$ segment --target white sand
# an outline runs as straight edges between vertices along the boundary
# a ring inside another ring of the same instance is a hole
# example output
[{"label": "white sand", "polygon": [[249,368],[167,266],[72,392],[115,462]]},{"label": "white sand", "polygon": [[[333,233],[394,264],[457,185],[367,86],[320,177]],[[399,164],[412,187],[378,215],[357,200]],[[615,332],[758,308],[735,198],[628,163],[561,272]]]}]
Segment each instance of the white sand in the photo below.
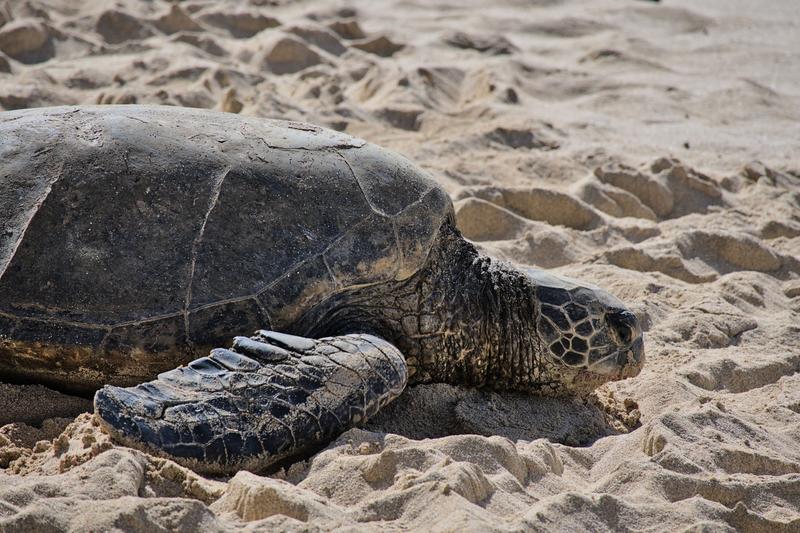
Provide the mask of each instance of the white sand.
[{"label": "white sand", "polygon": [[271,478],[242,472],[230,480],[206,480],[169,462],[115,446],[83,415],[61,435],[57,419],[36,430],[22,424],[77,414],[86,404],[65,402],[41,388],[1,387],[0,410],[13,424],[0,429],[0,530],[247,530],[626,531],[800,531],[800,90],[800,14],[795,1],[670,0],[659,3],[632,0],[354,1],[347,4],[186,1],[171,9],[167,1],[122,0],[117,13],[104,13],[104,1],[18,0],[0,6],[0,78],[0,107],[7,109],[71,103],[166,103],[317,122],[401,151],[433,174],[455,198],[460,228],[486,252],[512,261],[553,269],[609,288],[644,317],[648,363],[641,376],[601,388],[594,404],[483,393],[439,385],[414,388],[365,430],[352,430],[315,457]]}]

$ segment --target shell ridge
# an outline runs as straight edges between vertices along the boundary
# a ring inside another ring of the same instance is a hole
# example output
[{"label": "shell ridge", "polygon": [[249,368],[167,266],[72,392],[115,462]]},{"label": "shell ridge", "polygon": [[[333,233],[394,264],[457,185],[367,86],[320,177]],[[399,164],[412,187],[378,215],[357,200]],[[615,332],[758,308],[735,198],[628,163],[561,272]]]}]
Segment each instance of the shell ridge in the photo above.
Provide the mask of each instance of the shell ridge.
[{"label": "shell ridge", "polygon": [[32,222],[41,207],[50,195],[54,186],[63,176],[63,164],[62,164],[57,175],[47,186],[41,198],[37,200],[31,209],[23,230],[19,234],[16,241],[6,259],[4,264],[0,265],[0,280],[1,282],[8,267],[11,263]]},{"label": "shell ridge", "polygon": [[365,201],[372,211],[380,215],[389,216],[384,212],[376,208],[372,203],[366,193],[361,182],[347,159],[338,149],[333,150],[345,164],[350,171]]},{"label": "shell ridge", "polygon": [[396,217],[391,220],[391,224],[396,248],[398,252],[399,258],[399,272],[402,272],[404,270],[406,261],[406,254],[404,253],[400,237],[399,230]]},{"label": "shell ridge", "polygon": [[216,178],[213,186],[208,208],[205,214],[204,218],[197,235],[193,242],[192,247],[188,279],[183,310],[185,328],[188,334],[189,328],[189,313],[188,311],[192,295],[192,289],[196,266],[197,258],[208,220],[211,214],[218,202],[223,184],[231,169],[229,166]]}]

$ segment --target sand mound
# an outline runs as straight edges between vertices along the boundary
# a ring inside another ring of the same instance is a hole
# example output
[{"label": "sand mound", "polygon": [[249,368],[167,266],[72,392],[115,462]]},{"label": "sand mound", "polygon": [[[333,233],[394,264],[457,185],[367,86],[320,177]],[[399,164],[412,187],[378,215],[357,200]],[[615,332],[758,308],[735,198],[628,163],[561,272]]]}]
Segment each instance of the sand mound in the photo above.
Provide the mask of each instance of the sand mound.
[{"label": "sand mound", "polygon": [[395,149],[425,168],[453,195],[459,228],[488,254],[590,280],[629,302],[645,326],[647,366],[639,377],[600,388],[591,400],[549,400],[435,384],[415,387],[362,428],[349,431],[319,453],[277,471],[209,480],[170,462],[113,444],[85,412],[90,402],[33,386],[0,386],[0,530],[247,530],[602,531],[800,531],[800,157],[796,148],[800,120],[798,11],[791,0],[754,5],[717,0],[656,2],[555,0],[437,5],[422,1],[326,3],[130,0],[116,4],[31,0],[0,4],[0,107],[9,109],[61,104],[130,103],[180,105],[320,123]]}]

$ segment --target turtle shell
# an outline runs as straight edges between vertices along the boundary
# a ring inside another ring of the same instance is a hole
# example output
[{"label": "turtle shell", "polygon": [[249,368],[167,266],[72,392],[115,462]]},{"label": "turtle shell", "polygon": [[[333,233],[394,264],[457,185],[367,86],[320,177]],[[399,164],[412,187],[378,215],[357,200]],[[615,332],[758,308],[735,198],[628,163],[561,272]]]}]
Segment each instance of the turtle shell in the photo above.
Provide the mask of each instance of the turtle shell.
[{"label": "turtle shell", "polygon": [[260,119],[193,109],[142,106],[50,107],[0,114],[0,377],[34,379],[73,389],[93,389],[105,383],[133,384],[184,362],[213,346],[259,328],[286,330],[309,308],[346,289],[408,278],[423,267],[440,225],[453,211],[448,196],[434,181],[403,157],[344,134],[301,123]]}]

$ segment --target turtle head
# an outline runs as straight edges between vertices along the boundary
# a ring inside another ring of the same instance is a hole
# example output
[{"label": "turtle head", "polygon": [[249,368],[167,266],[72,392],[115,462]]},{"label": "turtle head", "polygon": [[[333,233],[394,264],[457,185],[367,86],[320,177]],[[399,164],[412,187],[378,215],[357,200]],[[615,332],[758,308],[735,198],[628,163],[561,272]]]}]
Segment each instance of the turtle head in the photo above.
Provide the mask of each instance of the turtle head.
[{"label": "turtle head", "polygon": [[620,300],[601,288],[569,278],[534,269],[525,269],[529,279],[533,283],[539,311],[536,318],[536,329],[551,363],[545,366],[554,374],[547,377],[559,382],[570,392],[586,392],[605,382],[632,377],[638,374],[644,362],[644,351],[642,333],[638,319]]}]

